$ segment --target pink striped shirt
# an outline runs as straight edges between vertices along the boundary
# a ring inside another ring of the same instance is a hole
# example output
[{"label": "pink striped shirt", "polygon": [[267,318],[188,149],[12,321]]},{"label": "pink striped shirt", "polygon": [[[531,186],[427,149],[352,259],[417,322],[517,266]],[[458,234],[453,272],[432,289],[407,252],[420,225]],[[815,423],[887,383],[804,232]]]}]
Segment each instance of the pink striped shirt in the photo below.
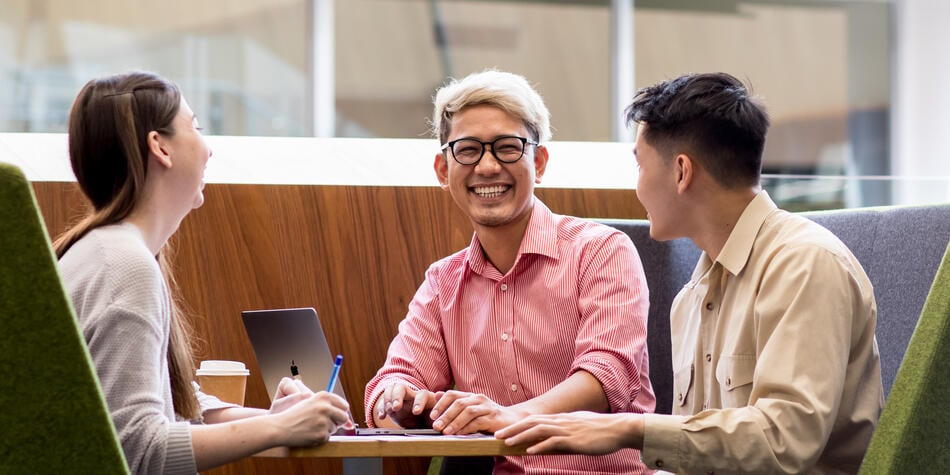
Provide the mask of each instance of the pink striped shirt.
[{"label": "pink striped shirt", "polygon": [[[586,370],[601,382],[612,412],[652,412],[656,403],[648,377],[646,334],[648,292],[640,259],[629,237],[609,227],[577,218],[554,214],[536,198],[532,215],[513,267],[505,276],[485,259],[476,234],[469,247],[433,264],[409,306],[408,316],[399,324],[399,332],[389,347],[387,361],[366,387],[367,422],[372,425],[372,407],[389,382],[396,378],[416,387],[435,391],[452,389],[483,394],[504,407],[523,402],[543,394],[578,370]],[[562,455],[496,458],[495,473],[648,473],[636,450],[626,449],[606,456]]]}]

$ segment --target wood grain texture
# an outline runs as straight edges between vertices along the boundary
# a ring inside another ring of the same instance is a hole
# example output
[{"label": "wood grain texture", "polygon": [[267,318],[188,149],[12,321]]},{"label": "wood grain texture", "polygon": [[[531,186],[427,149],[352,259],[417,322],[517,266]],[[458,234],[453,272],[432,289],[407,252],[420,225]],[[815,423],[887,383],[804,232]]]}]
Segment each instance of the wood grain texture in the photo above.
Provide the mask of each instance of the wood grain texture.
[{"label": "wood grain texture", "polygon": [[328,457],[332,458],[363,457],[397,457],[409,454],[416,456],[458,456],[463,457],[505,455],[525,455],[528,445],[507,446],[504,442],[489,435],[457,436],[420,435],[416,436],[397,435],[393,436],[332,436],[328,442],[314,447],[290,448],[283,447],[268,450],[256,455],[267,457]]},{"label": "wood grain texture", "polygon": [[[228,359],[246,362],[251,372],[245,401],[248,406],[267,407],[269,400],[239,314],[242,310],[274,308],[313,307],[319,311],[331,349],[347,356],[340,381],[350,400],[354,417],[362,424],[364,417],[362,398],[365,384],[383,363],[387,349],[429,264],[468,245],[473,230],[447,193],[436,187],[384,187],[209,184],[205,190],[205,205],[188,215],[171,241],[182,300],[189,310],[200,344],[198,359]],[[537,189],[537,195],[556,213],[599,218],[641,218],[645,215],[632,190]],[[75,183],[37,182],[33,184],[48,230],[54,238],[80,217],[86,205]],[[251,458],[208,472],[221,475],[256,473],[340,473],[343,467],[338,459],[273,459]],[[384,461],[386,474],[425,473],[427,458],[394,458]]]}]

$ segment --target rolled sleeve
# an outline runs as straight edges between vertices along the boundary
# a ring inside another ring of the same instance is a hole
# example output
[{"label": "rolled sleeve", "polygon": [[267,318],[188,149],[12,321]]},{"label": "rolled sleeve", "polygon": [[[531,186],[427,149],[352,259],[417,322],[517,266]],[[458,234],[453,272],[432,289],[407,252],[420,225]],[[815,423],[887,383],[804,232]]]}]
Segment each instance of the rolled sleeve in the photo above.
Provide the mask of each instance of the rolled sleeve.
[{"label": "rolled sleeve", "polygon": [[[656,401],[650,388],[641,396],[643,389],[642,381],[648,381],[647,367],[646,328],[649,299],[643,268],[636,250],[627,236],[617,232],[600,241],[598,246],[592,248],[578,284],[580,296],[578,300],[582,323],[575,344],[575,362],[572,371],[585,370],[599,380],[612,412],[651,412]],[[638,399],[645,402],[638,407],[636,403]]]}]

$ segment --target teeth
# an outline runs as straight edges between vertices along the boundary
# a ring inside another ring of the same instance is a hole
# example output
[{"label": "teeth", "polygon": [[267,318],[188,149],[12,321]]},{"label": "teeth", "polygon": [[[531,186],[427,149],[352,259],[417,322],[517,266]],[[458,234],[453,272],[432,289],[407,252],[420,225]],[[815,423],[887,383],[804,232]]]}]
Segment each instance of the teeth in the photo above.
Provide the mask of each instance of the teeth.
[{"label": "teeth", "polygon": [[482,197],[493,198],[499,196],[509,189],[510,187],[506,185],[493,185],[491,186],[479,186],[473,187],[473,191],[478,195]]}]

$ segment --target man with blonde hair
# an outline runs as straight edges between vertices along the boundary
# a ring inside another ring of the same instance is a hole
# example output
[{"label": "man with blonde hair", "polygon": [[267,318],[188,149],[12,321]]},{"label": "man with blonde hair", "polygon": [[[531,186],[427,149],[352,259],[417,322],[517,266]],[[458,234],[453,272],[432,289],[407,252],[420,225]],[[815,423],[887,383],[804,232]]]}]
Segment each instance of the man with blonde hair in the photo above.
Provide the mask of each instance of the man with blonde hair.
[{"label": "man with blonde hair", "polygon": [[[534,196],[534,185],[540,182],[548,163],[549,113],[538,93],[520,75],[489,70],[452,82],[437,91],[432,127],[442,146],[433,163],[439,182],[471,222],[475,231],[470,246],[431,265],[389,349],[385,364],[366,387],[365,400],[368,424],[410,427],[430,426],[446,434],[491,433],[529,415],[581,410],[600,412],[652,412],[656,403],[648,377],[646,334],[648,294],[640,258],[628,237],[612,228],[577,218],[554,214]],[[495,459],[495,473],[647,473],[636,452],[630,449],[600,457],[581,455],[507,457]]]}]

